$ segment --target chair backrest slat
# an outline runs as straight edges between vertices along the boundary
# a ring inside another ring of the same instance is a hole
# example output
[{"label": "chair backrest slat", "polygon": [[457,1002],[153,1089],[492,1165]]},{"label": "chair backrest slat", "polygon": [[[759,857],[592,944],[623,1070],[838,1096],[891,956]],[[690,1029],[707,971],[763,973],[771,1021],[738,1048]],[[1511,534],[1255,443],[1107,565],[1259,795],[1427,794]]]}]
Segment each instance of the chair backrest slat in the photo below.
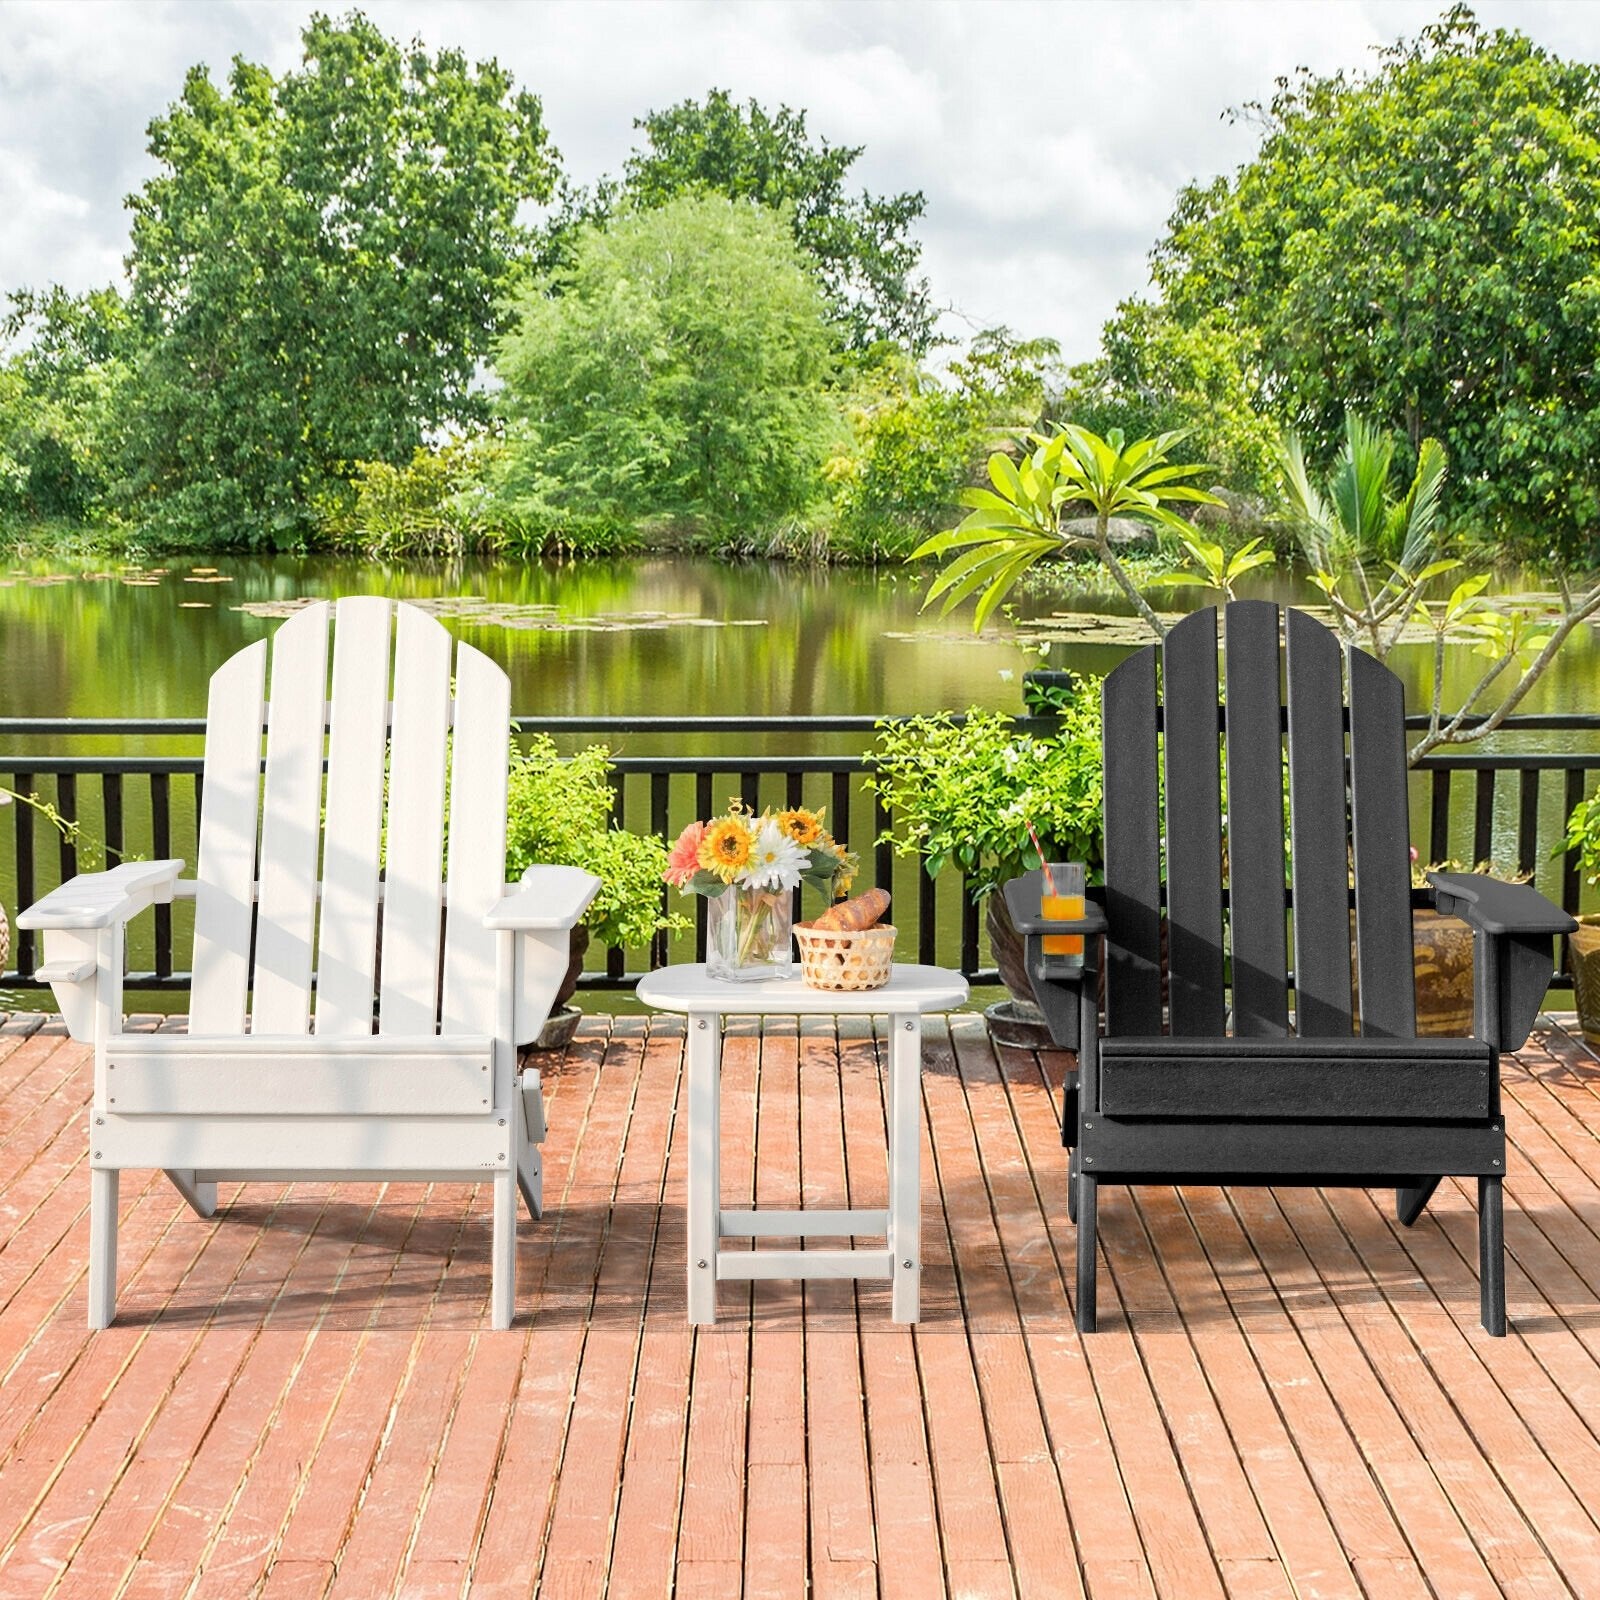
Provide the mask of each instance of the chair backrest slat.
[{"label": "chair backrest slat", "polygon": [[1291,837],[1296,1031],[1302,1036],[1348,1036],[1352,1033],[1349,880],[1343,686],[1339,647],[1330,630],[1293,608],[1286,616]]},{"label": "chair backrest slat", "polygon": [[321,818],[329,604],[319,602],[297,613],[282,625],[273,639],[254,974],[252,1031],[259,1034],[306,1034],[309,1024]]},{"label": "chair backrest slat", "polygon": [[1412,1037],[1415,1033],[1414,947],[1410,905],[1409,818],[1403,728],[1404,695],[1401,683],[1384,665],[1353,647],[1347,651],[1350,708],[1351,824],[1355,881],[1359,1007],[1363,1037]]},{"label": "chair backrest slat", "polygon": [[[1170,629],[1161,647],[1161,705],[1158,711],[1155,645],[1126,658],[1103,684],[1107,1033],[1122,1038],[1170,1032],[1180,1037],[1283,1036],[1289,1032],[1289,920],[1293,920],[1296,1031],[1307,1037],[1349,1037],[1356,1022],[1351,973],[1356,967],[1360,1032],[1375,1037],[1416,1037],[1402,685],[1384,665],[1352,647],[1342,669],[1338,642],[1318,621],[1291,609],[1283,619],[1273,602],[1239,601],[1226,609],[1225,692],[1219,705],[1215,608],[1195,613]],[[1219,721],[1226,755],[1226,824],[1219,807]],[[1164,805],[1157,784],[1158,727],[1165,758]],[[1351,870],[1355,880],[1355,955],[1352,963]],[[1285,760],[1291,853],[1285,854]],[[1287,718],[1279,685],[1287,672]],[[1293,872],[1292,914],[1285,869]],[[1231,987],[1231,1024],[1223,1008]]]},{"label": "chair backrest slat", "polygon": [[493,1032],[495,1020],[497,938],[494,932],[483,927],[482,918],[503,893],[510,710],[509,680],[501,669],[478,651],[464,644],[458,648],[448,844],[446,943],[440,1030],[446,1034]]},{"label": "chair backrest slat", "polygon": [[211,679],[208,698],[208,732],[204,757],[196,882],[190,1028],[196,1034],[243,1034],[247,1011],[260,795],[261,734],[268,644],[262,639],[237,652]]},{"label": "chair backrest slat", "polygon": [[1105,728],[1117,732],[1105,740],[1104,785],[1106,904],[1111,933],[1106,942],[1106,1005],[1108,1030],[1119,1035],[1159,1034],[1162,1028],[1160,956],[1160,855],[1156,720],[1156,649],[1151,645],[1122,662],[1105,679],[1102,692]]},{"label": "chair backrest slat", "polygon": [[451,638],[436,620],[412,606],[400,605],[396,625],[393,716],[391,728],[388,815],[379,1014],[381,1033],[396,1035],[431,1034],[436,1030],[441,922],[443,845],[450,696]]},{"label": "chair backrest slat", "polygon": [[1218,1036],[1225,1032],[1218,706],[1217,631],[1214,607],[1191,614],[1168,632],[1162,648],[1166,809],[1169,1023],[1173,1035]]},{"label": "chair backrest slat", "polygon": [[330,1036],[371,1034],[374,1010],[380,851],[383,828],[392,601],[376,597],[341,598],[335,611],[331,706],[329,724],[321,902],[318,939],[315,1032]]},{"label": "chair backrest slat", "polygon": [[1287,1034],[1286,924],[1281,711],[1279,688],[1279,613],[1275,603],[1247,600],[1227,606],[1226,636],[1228,845],[1234,1032],[1242,1037]]}]

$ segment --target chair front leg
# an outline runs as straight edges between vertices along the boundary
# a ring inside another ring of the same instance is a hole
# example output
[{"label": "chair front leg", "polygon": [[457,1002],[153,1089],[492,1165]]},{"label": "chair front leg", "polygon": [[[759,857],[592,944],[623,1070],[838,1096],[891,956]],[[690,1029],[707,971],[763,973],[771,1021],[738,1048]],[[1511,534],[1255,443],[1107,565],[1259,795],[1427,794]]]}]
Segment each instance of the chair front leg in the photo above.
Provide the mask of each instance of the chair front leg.
[{"label": "chair front leg", "polygon": [[119,1171],[114,1168],[91,1167],[90,1244],[88,1279],[88,1326],[92,1331],[109,1327],[115,1313],[117,1270],[117,1235],[119,1200]]},{"label": "chair front leg", "polygon": [[1502,1337],[1506,1334],[1502,1179],[1498,1175],[1478,1178],[1480,1273],[1480,1314],[1482,1325],[1491,1336]]},{"label": "chair front leg", "polygon": [[1077,1181],[1078,1194],[1076,1282],[1076,1328],[1084,1334],[1096,1332],[1097,1221],[1097,1180],[1080,1170]]}]

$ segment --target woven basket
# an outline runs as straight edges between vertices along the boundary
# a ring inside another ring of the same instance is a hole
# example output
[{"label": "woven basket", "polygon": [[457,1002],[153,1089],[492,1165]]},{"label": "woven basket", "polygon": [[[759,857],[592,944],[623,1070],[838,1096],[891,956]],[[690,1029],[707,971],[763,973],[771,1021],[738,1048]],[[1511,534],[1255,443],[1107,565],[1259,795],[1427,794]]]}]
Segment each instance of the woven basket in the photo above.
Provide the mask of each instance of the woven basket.
[{"label": "woven basket", "polygon": [[885,986],[891,975],[896,929],[891,925],[879,925],[859,931],[817,930],[809,923],[797,923],[792,929],[800,951],[802,977],[807,986],[830,991],[862,991]]}]

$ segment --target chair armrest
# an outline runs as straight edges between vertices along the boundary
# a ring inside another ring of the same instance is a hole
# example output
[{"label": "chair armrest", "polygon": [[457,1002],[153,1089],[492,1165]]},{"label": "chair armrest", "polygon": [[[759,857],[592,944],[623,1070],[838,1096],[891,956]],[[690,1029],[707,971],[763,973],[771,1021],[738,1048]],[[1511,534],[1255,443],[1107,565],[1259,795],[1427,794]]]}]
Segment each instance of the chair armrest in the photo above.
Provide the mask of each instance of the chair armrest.
[{"label": "chair armrest", "polygon": [[576,925],[602,886],[600,878],[580,868],[568,866],[534,866],[524,873],[520,884],[508,887],[506,895],[484,915],[484,926],[493,930],[514,931],[566,930]]},{"label": "chair armrest", "polygon": [[1106,932],[1108,925],[1104,910],[1086,901],[1084,917],[1068,920],[1045,919],[1040,911],[1045,890],[1043,869],[1035,869],[1005,883],[1003,891],[1013,924],[1021,935],[1098,934]]},{"label": "chair armrest", "polygon": [[125,863],[102,873],[76,875],[17,916],[18,928],[84,931],[110,927],[126,921],[152,904],[171,902],[176,879],[185,864],[181,858],[148,862]]},{"label": "chair armrest", "polygon": [[1426,873],[1438,911],[1458,916],[1475,929],[1493,935],[1551,935],[1569,933],[1577,926],[1576,920],[1527,883],[1508,882],[1485,875],[1430,872]]}]

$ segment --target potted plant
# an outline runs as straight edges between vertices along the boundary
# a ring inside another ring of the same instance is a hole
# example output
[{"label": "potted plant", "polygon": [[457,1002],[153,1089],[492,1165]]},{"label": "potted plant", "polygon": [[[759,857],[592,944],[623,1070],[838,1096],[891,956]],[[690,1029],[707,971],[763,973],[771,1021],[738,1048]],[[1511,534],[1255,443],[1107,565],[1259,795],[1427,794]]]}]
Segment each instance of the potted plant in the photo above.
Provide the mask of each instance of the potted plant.
[{"label": "potted plant", "polygon": [[642,835],[611,826],[612,791],[609,780],[610,749],[603,745],[588,746],[563,760],[549,736],[535,735],[524,750],[513,745],[509,772],[506,876],[513,881],[532,864],[578,865],[600,877],[603,886],[572,934],[572,954],[567,974],[553,1004],[550,1019],[534,1049],[559,1048],[569,1042],[581,1014],[572,1002],[590,939],[625,947],[646,946],[659,931],[678,932],[688,927],[687,921],[662,909],[660,882],[668,861],[665,845],[653,835]]},{"label": "potted plant", "polygon": [[1040,862],[1028,829],[1033,825],[1051,859],[1080,861],[1095,869],[1101,861],[1102,761],[1098,683],[1050,691],[1060,730],[1047,736],[1020,732],[1008,715],[971,708],[962,719],[943,714],[880,723],[869,784],[891,814],[889,837],[899,854],[920,856],[930,876],[953,864],[966,875],[969,892],[984,902],[988,936],[997,967],[1016,1004],[990,1017],[992,1021],[1039,1021],[1021,944],[997,887]]},{"label": "potted plant", "polygon": [[[1575,1003],[1583,1038],[1592,1045],[1600,1045],[1600,916],[1592,914],[1579,916],[1577,929],[1567,936],[1568,963],[1573,980]],[[1566,836],[1558,853],[1577,852],[1580,869],[1589,885],[1600,883],[1600,791],[1575,805],[1569,817]]]}]

